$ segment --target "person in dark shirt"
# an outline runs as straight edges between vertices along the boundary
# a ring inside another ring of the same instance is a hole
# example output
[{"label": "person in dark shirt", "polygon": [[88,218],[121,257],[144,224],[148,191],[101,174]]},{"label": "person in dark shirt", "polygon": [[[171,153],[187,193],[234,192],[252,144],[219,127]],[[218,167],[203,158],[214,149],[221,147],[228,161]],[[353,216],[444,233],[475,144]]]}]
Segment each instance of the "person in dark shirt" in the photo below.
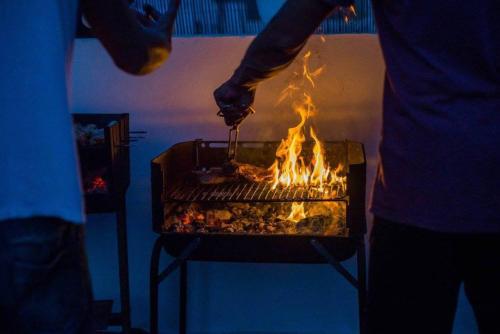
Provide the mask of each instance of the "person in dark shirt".
[{"label": "person in dark shirt", "polygon": [[[478,0],[474,2],[447,0],[372,0],[373,8],[386,65],[383,110],[383,125],[377,173],[371,203],[371,210],[375,217],[371,238],[369,278],[369,332],[374,333],[451,333],[460,284],[464,284],[466,294],[472,305],[481,333],[500,333],[500,244],[500,92],[500,0]],[[214,95],[228,125],[239,124],[249,113],[258,83],[277,74],[292,62],[316,28],[336,7],[352,5],[353,1],[327,0],[289,0],[249,47],[240,65],[229,80],[216,90]]]}]

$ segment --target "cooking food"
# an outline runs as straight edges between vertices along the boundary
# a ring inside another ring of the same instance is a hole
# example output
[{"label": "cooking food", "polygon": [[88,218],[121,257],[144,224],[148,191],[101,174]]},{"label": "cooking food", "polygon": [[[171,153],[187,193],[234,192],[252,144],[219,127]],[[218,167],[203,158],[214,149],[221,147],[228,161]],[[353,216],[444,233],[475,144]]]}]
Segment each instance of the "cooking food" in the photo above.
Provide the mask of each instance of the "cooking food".
[{"label": "cooking food", "polygon": [[272,181],[273,177],[272,171],[266,168],[244,163],[237,162],[233,160],[224,164],[222,167],[213,167],[205,170],[193,171],[196,180],[201,184],[219,184],[239,181],[260,182]]}]

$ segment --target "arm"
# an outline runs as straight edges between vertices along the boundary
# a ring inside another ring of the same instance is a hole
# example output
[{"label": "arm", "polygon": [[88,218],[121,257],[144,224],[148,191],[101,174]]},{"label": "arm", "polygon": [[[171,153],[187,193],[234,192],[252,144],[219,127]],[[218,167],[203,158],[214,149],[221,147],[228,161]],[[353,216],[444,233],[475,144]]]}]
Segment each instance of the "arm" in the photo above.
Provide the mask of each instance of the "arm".
[{"label": "arm", "polygon": [[225,119],[227,125],[239,124],[250,112],[250,108],[253,103],[256,87],[258,83],[277,74],[291,64],[302,49],[310,36],[324,19],[338,6],[349,6],[353,0],[289,0],[285,4],[264,29],[254,40],[249,47],[241,63],[231,78],[214,92],[215,99]]},{"label": "arm", "polygon": [[334,7],[323,0],[289,0],[285,4],[264,29],[254,40],[249,47],[241,63],[230,80],[236,84],[249,87],[254,87],[261,81],[274,76],[290,65],[303,48],[310,36],[327,16],[333,11]]},{"label": "arm", "polygon": [[82,9],[94,32],[119,68],[129,73],[139,75],[150,73],[161,65],[168,57],[171,51],[171,35],[180,0],[170,0],[168,12],[147,28],[140,24],[138,19],[129,8],[126,0],[82,0]]}]

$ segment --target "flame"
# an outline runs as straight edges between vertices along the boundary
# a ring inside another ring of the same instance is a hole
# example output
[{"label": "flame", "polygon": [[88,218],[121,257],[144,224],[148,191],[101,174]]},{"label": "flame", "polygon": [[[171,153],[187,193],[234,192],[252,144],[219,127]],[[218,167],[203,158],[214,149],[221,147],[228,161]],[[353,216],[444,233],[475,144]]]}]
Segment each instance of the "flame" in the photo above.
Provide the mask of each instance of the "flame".
[{"label": "flame", "polygon": [[271,166],[274,175],[273,188],[275,188],[280,184],[284,186],[299,185],[306,185],[310,177],[310,169],[305,165],[304,159],[301,155],[302,149],[302,145],[306,139],[304,133],[303,128],[314,106],[311,97],[305,93],[303,100],[295,104],[294,111],[300,115],[300,121],[298,125],[289,129],[287,138],[282,140],[276,152],[276,158],[275,163]]},{"label": "flame", "polygon": [[287,218],[287,220],[296,223],[306,218],[306,214],[304,208],[304,204],[303,202],[299,203],[293,202],[292,205],[292,209],[290,214]]},{"label": "flame", "polygon": [[[295,113],[299,115],[300,119],[299,123],[295,126],[289,129],[287,137],[282,140],[276,152],[276,160],[269,169],[273,176],[272,183],[272,188],[274,189],[279,186],[285,187],[296,186],[313,186],[321,192],[328,194],[325,185],[332,185],[337,182],[344,183],[342,178],[337,175],[342,169],[340,166],[333,170],[326,161],[324,149],[313,127],[309,126],[309,136],[313,140],[314,144],[310,161],[306,163],[306,159],[302,153],[303,145],[306,140],[306,133],[305,128],[308,119],[317,113],[317,109],[313,102],[312,95],[308,92],[304,91],[301,97],[292,102],[292,107]],[[312,71],[309,65],[311,54],[309,50],[303,58],[302,74],[303,82],[301,87],[291,82],[283,91],[279,99],[279,103],[288,97],[293,97],[293,93],[304,87],[308,82],[313,89],[315,85],[314,79],[322,73],[324,66]],[[299,209],[297,205],[292,211],[291,217],[294,211]]]},{"label": "flame", "polygon": [[303,77],[308,80],[312,87],[315,88],[315,85],[314,78],[318,76],[323,72],[324,66],[322,66],[317,69],[313,71],[312,72],[309,66],[309,60],[311,55],[311,51],[307,51],[303,58]]},{"label": "flame", "polygon": [[357,16],[356,7],[353,5],[348,6],[350,7],[345,8],[345,7],[341,9],[342,12],[344,17],[344,21],[345,23],[349,23],[350,19],[356,16]]}]

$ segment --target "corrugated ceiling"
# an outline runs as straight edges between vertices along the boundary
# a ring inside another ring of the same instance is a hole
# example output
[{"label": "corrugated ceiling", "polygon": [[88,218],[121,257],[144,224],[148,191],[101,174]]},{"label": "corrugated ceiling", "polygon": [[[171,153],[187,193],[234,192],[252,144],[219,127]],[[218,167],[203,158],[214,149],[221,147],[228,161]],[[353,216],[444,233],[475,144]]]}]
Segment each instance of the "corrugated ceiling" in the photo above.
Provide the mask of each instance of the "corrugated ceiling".
[{"label": "corrugated ceiling", "polygon": [[[256,0],[182,0],[182,4],[180,8],[176,24],[176,28],[175,35],[180,36],[221,35],[255,35],[262,29],[264,25],[260,18]],[[357,16],[352,19],[349,23],[345,23],[339,15],[334,15],[323,22],[318,32],[327,34],[350,33],[376,33],[374,20],[372,14],[370,0],[357,0]],[[135,4],[138,8],[147,3],[152,5],[162,12],[166,11],[168,0],[137,0]]]}]

